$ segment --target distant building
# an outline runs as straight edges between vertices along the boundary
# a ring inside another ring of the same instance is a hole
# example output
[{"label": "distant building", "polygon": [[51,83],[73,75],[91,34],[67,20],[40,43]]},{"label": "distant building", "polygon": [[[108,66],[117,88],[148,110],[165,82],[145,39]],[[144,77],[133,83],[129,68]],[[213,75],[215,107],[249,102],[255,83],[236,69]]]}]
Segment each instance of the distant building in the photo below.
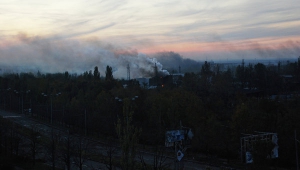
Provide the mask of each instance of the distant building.
[{"label": "distant building", "polygon": [[136,81],[138,81],[140,86],[140,87],[148,89],[149,87],[149,79],[151,78],[137,78]]},{"label": "distant building", "polygon": [[183,78],[184,76],[184,74],[180,73],[175,74],[170,75],[172,78],[172,83],[175,84],[180,84],[182,76]]}]

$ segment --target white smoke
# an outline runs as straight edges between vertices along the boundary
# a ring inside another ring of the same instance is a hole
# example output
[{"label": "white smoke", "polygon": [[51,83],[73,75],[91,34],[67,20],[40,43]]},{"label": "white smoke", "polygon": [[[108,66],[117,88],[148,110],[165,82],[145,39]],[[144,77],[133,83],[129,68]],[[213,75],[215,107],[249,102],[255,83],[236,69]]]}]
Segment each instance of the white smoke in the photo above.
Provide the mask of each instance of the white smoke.
[{"label": "white smoke", "polygon": [[36,37],[29,37],[23,34],[15,37],[13,41],[5,43],[0,44],[0,69],[13,72],[31,72],[35,73],[39,71],[43,73],[55,73],[69,71],[67,72],[80,74],[86,71],[92,70],[96,66],[98,67],[101,75],[105,75],[105,71],[107,64],[113,68],[113,74],[115,78],[125,78],[127,75],[127,65],[130,65],[131,78],[148,77],[154,75],[154,67],[156,63],[159,72],[165,75],[169,74],[157,60],[149,57],[147,55],[139,53],[135,50],[110,44],[106,44],[98,40],[80,40],[68,39]]}]

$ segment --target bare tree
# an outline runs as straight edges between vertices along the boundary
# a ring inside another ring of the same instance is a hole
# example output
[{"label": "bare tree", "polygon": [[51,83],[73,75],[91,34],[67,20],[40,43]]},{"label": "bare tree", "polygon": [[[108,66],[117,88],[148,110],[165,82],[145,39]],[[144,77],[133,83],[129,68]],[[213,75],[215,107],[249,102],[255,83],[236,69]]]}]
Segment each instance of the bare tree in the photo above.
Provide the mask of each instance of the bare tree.
[{"label": "bare tree", "polygon": [[58,159],[58,150],[59,152],[58,148],[60,139],[60,135],[59,134],[55,134],[52,128],[51,133],[51,137],[49,142],[46,147],[47,147],[49,155],[48,156],[50,159],[52,163],[52,169],[55,170],[56,163]]},{"label": "bare tree", "polygon": [[106,158],[109,160],[105,160],[106,168],[109,170],[113,170],[114,165],[113,164],[113,155],[116,153],[117,149],[118,148],[114,147],[112,142],[113,142],[111,138],[109,138],[107,142],[107,145],[105,146],[106,154]]},{"label": "bare tree", "polygon": [[141,168],[144,170],[150,169],[151,168],[147,166],[147,163],[146,163],[142,153],[140,152],[139,151],[139,156],[138,157],[140,160],[141,164]]},{"label": "bare tree", "polygon": [[65,163],[67,170],[70,170],[71,168],[71,158],[72,154],[71,149],[71,143],[72,139],[70,135],[68,134],[66,137],[62,138],[62,142],[60,146],[60,157],[62,161],[63,162]]},{"label": "bare tree", "polygon": [[17,156],[19,155],[19,151],[20,145],[22,141],[22,138],[20,134],[16,131],[15,131],[10,135],[12,135],[10,140],[12,141],[12,146],[11,144],[12,149],[12,153],[13,153]]},{"label": "bare tree", "polygon": [[161,170],[168,169],[170,166],[170,164],[167,164],[166,161],[167,158],[165,154],[165,147],[157,146],[156,149],[154,156],[153,163],[153,169],[156,170]]},{"label": "bare tree", "polygon": [[30,143],[29,145],[32,159],[33,163],[34,166],[35,164],[35,162],[36,156],[38,152],[39,146],[39,144],[40,140],[39,142],[40,134],[36,131],[35,130],[33,126],[32,129],[30,131],[29,139]]},{"label": "bare tree", "polygon": [[[1,146],[4,146],[4,154],[7,155],[8,149],[8,141],[9,135],[8,137],[9,129],[9,122],[6,120],[2,118],[0,118],[1,122],[0,127],[0,136],[1,138],[0,142]],[[2,153],[2,149],[1,147],[1,151]]]},{"label": "bare tree", "polygon": [[154,170],[165,170],[170,168],[170,163],[167,163],[166,160],[167,158],[165,154],[165,148],[163,147],[157,146],[155,149],[153,157],[153,162],[152,166],[151,166],[146,163],[142,152],[139,152],[139,158],[141,162],[142,169],[147,170],[149,169]]},{"label": "bare tree", "polygon": [[89,144],[87,140],[83,140],[82,136],[80,134],[78,137],[74,138],[73,142],[74,144],[72,149],[74,154],[73,160],[75,165],[81,170],[82,170],[83,166],[83,163],[87,160],[89,151]]}]

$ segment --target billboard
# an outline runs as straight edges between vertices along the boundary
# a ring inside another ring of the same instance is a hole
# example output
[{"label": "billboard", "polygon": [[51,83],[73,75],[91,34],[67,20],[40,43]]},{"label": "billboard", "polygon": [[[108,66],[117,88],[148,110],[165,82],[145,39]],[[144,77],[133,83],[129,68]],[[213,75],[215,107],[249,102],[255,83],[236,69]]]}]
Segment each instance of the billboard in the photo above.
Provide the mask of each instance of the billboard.
[{"label": "billboard", "polygon": [[172,131],[167,131],[165,137],[166,137],[165,141],[169,143],[181,141],[184,139],[184,130],[170,130]]},{"label": "billboard", "polygon": [[245,155],[246,159],[246,163],[253,163],[253,158],[251,153],[250,152],[246,152]]},{"label": "billboard", "polygon": [[253,156],[251,152],[253,151],[254,144],[258,142],[256,141],[261,141],[270,142],[274,144],[274,148],[270,151],[270,155],[266,155],[266,157],[274,159],[274,158],[278,158],[278,147],[279,149],[278,142],[278,138],[277,133],[260,132],[260,134],[253,135],[249,135],[241,138],[241,159],[243,159],[243,154],[245,154],[245,162],[248,163],[253,163]]},{"label": "billboard", "polygon": [[271,158],[278,158],[278,147],[279,149],[278,142],[278,138],[276,133],[272,135],[272,142],[275,146],[272,150]]}]

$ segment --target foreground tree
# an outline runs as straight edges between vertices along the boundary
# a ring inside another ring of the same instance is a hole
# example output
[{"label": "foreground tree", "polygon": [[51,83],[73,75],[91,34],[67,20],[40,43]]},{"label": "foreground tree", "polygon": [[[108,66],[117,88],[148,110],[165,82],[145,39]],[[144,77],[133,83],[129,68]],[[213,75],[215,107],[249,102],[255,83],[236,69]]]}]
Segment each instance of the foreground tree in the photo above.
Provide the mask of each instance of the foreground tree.
[{"label": "foreground tree", "polygon": [[138,143],[138,139],[140,135],[141,131],[141,130],[137,128],[132,125],[132,114],[133,114],[131,110],[130,100],[127,98],[128,99],[124,99],[123,110],[123,120],[122,122],[119,118],[117,126],[116,127],[117,134],[120,142],[122,152],[121,159],[121,166],[123,170],[128,170],[135,169],[135,165],[136,147]]},{"label": "foreground tree", "polygon": [[63,138],[61,147],[60,148],[60,158],[65,164],[67,170],[70,170],[71,168],[71,157],[73,156],[71,150],[72,152],[72,148],[71,144],[72,140],[73,140],[69,134],[69,132],[67,136]]},{"label": "foreground tree", "polygon": [[30,143],[29,148],[30,146],[31,155],[33,163],[33,167],[35,164],[35,162],[36,156],[40,150],[41,149],[40,146],[41,148],[40,144],[41,140],[40,142],[40,134],[36,131],[35,127],[32,127],[32,128],[29,135],[29,139]]},{"label": "foreground tree", "polygon": [[113,160],[114,155],[117,151],[117,149],[114,145],[113,147],[113,142],[112,138],[109,137],[107,141],[107,145],[105,146],[106,154],[103,159],[104,161],[105,163],[106,161],[106,168],[109,170],[113,170],[115,167]]},{"label": "foreground tree", "polygon": [[49,142],[46,147],[47,147],[49,154],[50,155],[48,155],[52,163],[52,169],[55,170],[56,163],[58,155],[58,151],[59,141],[60,136],[58,134],[54,134],[54,133],[52,128],[51,134],[51,138]]},{"label": "foreground tree", "polygon": [[72,139],[76,139],[72,142],[74,142],[72,149],[74,154],[73,160],[76,166],[81,170],[83,169],[83,165],[85,161],[86,161],[88,157],[88,153],[90,152],[89,143],[86,139],[85,141],[81,135],[80,135],[77,137]]}]

